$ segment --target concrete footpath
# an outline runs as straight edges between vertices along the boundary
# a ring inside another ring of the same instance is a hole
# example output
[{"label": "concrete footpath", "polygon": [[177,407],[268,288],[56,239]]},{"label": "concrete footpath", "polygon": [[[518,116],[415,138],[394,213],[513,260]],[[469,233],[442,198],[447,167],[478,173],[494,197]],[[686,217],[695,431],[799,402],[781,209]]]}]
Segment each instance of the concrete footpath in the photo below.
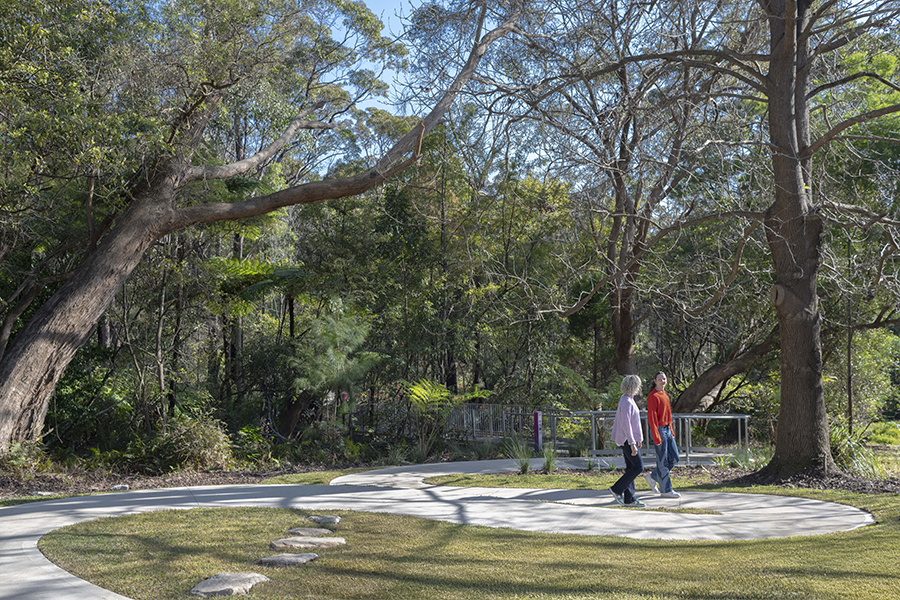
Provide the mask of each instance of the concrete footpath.
[{"label": "concrete footpath", "polygon": [[[647,504],[644,510],[618,508],[608,490],[556,490],[473,488],[428,485],[423,480],[431,476],[464,473],[492,473],[518,470],[516,461],[494,460],[394,467],[340,477],[328,485],[237,485],[131,491],[61,499],[0,508],[0,600],[129,600],[84,581],[49,563],[37,548],[39,538],[54,529],[87,520],[156,510],[246,506],[277,507],[318,510],[352,510],[408,515],[464,524],[544,532],[628,537],[639,539],[712,540],[742,540],[814,535],[851,530],[875,522],[870,514],[853,507],[805,499],[763,495],[707,492],[686,492],[678,499],[663,499],[638,485],[638,497]],[[672,513],[653,508],[713,510],[716,514]],[[543,461],[535,458],[534,468],[542,468]],[[562,459],[559,467],[570,466]]]}]

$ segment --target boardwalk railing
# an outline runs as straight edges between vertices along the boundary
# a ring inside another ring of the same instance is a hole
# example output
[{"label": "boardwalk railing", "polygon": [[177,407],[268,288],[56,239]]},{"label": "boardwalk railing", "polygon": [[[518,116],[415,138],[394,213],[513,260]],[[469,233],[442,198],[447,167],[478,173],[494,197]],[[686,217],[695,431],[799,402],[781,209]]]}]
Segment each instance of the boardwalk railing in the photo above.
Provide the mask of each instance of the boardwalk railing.
[{"label": "boardwalk railing", "polygon": [[[553,409],[537,411],[521,406],[467,403],[453,411],[447,422],[448,430],[469,439],[478,440],[497,440],[507,437],[521,437],[531,441],[536,441],[535,424],[540,423],[539,435],[541,442],[551,444],[557,450],[570,451],[579,450],[591,456],[614,456],[621,452],[609,438],[616,411],[568,411]],[[741,414],[697,413],[673,413],[672,433],[687,465],[691,464],[692,455],[731,455],[742,452],[749,453],[749,416]],[[715,447],[694,445],[693,429],[698,422],[723,421],[737,421],[737,447]],[[650,457],[654,456],[645,410],[641,412],[645,443],[642,448],[643,456]],[[580,445],[570,434],[575,429],[582,431]],[[535,412],[540,412],[540,422],[535,419]]]}]

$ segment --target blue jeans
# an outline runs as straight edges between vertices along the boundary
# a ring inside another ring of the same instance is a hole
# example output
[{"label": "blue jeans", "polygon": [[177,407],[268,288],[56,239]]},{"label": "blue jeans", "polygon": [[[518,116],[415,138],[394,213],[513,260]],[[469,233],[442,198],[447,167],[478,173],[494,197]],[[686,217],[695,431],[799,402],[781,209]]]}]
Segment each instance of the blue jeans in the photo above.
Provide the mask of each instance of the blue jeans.
[{"label": "blue jeans", "polygon": [[625,471],[621,478],[610,488],[617,494],[623,495],[623,499],[626,504],[632,503],[635,499],[635,489],[634,482],[635,478],[643,472],[644,466],[639,448],[637,454],[632,456],[631,451],[631,447],[628,443],[620,446],[623,451],[625,462]]},{"label": "blue jeans", "polygon": [[651,478],[659,484],[660,492],[669,492],[673,491],[670,475],[671,470],[679,460],[679,452],[673,435],[669,426],[659,426],[658,431],[662,442],[654,447],[657,455],[656,467],[650,474]]}]

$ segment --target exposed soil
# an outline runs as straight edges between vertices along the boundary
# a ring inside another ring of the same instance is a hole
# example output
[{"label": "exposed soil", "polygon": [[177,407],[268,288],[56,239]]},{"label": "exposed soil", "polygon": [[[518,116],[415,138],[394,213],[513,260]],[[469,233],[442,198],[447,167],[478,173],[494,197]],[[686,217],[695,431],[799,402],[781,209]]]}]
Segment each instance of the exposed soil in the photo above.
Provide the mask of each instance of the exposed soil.
[{"label": "exposed soil", "polygon": [[763,471],[748,473],[738,478],[734,483],[741,483],[767,485],[777,485],[790,488],[833,489],[860,493],[877,494],[895,494],[900,493],[900,478],[882,479],[872,479],[840,473],[832,473],[826,474],[818,470],[813,470],[792,476],[786,480],[766,475]]},{"label": "exposed soil", "polygon": [[[112,474],[105,472],[54,473],[39,473],[23,480],[0,474],[0,500],[46,493],[73,495],[104,492],[117,485],[127,485],[131,490],[211,485],[240,484],[254,484],[275,476],[293,473],[301,473],[343,468],[342,466],[299,466],[291,468],[267,471],[187,471],[158,476],[134,474]],[[678,475],[702,483],[712,481],[724,484],[750,484],[775,485],[791,488],[833,489],[872,494],[900,493],[900,478],[874,480],[842,474],[824,474],[820,472],[811,472],[795,475],[786,480],[767,477],[764,473],[713,466],[698,467],[678,467]],[[596,475],[596,472],[572,471],[572,474]]]},{"label": "exposed soil", "polygon": [[39,473],[24,480],[0,474],[0,500],[11,498],[34,495],[38,493],[52,493],[64,495],[77,495],[109,491],[113,486],[126,485],[132,490],[212,485],[241,484],[253,484],[278,475],[326,470],[322,467],[314,467],[310,466],[268,471],[186,471],[157,476],[134,474],[111,474],[107,472],[51,473]]}]

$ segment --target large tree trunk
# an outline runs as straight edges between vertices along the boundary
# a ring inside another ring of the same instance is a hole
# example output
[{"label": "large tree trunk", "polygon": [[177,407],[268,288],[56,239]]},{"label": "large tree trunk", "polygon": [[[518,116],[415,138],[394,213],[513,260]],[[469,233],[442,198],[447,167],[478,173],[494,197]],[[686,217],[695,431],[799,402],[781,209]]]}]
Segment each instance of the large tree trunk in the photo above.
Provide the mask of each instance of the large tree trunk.
[{"label": "large tree trunk", "polygon": [[[159,192],[136,197],[119,224],[85,260],[73,274],[41,308],[15,338],[0,364],[0,453],[13,441],[38,437],[41,432],[49,402],[55,385],[77,350],[87,339],[117,292],[151,245],[159,236],[158,223],[165,221],[164,214],[171,198]],[[161,176],[157,181],[157,188],[174,190],[174,183],[170,177]]]},{"label": "large tree trunk", "polygon": [[635,374],[637,369],[634,351],[634,331],[635,327],[633,313],[633,288],[626,283],[623,287],[614,291],[613,300],[611,304],[611,325],[614,339],[615,355],[615,368],[620,375]]},{"label": "large tree trunk", "polygon": [[808,194],[810,177],[808,160],[803,157],[809,146],[809,108],[806,96],[809,51],[802,36],[811,0],[773,0],[768,3],[771,41],[771,58],[768,79],[769,121],[774,179],[774,202],[766,212],[765,225],[776,274],[772,297],[776,308],[781,340],[781,399],[775,455],[766,469],[773,474],[792,473],[816,467],[829,471],[835,469],[830,450],[829,432],[822,384],[823,360],[820,335],[822,318],[818,308],[817,281],[823,230],[822,221],[814,211]]}]

